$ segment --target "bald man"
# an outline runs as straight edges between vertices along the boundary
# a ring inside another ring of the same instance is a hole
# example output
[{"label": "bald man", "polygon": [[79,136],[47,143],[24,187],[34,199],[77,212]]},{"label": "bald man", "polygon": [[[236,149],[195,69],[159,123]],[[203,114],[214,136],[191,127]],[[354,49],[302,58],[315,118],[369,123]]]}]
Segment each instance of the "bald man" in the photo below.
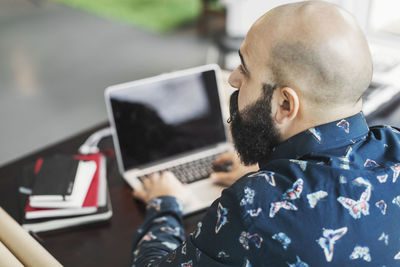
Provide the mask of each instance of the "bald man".
[{"label": "bald man", "polygon": [[[144,191],[134,191],[134,196],[148,203],[146,220],[136,235],[134,242],[133,265],[192,266],[400,266],[400,231],[397,223],[400,217],[400,132],[390,127],[368,127],[362,113],[362,95],[371,81],[372,71],[371,57],[365,37],[352,16],[337,6],[325,2],[311,1],[280,6],[266,13],[252,26],[240,48],[241,65],[230,75],[229,83],[238,90],[232,94],[230,104],[230,126],[236,150],[244,166],[258,164],[259,170],[247,169],[235,161],[234,170],[224,176],[217,172],[213,175],[216,182],[231,183],[245,172],[251,170],[222,193],[221,197],[214,202],[196,230],[184,241],[181,209],[177,200],[185,201],[185,189],[171,173],[154,174],[144,182]],[[228,155],[224,155],[219,161],[234,160]]]}]

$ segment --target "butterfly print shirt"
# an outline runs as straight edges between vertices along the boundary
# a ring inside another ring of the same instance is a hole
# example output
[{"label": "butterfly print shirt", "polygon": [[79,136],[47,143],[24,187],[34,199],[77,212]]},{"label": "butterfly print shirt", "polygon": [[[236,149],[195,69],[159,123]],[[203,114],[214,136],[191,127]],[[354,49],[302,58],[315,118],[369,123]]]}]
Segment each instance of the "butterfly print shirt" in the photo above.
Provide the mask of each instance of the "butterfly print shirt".
[{"label": "butterfly print shirt", "polygon": [[330,266],[400,266],[400,133],[397,129],[385,126],[368,128],[362,112],[353,116],[309,129],[290,138],[276,147],[268,157],[259,162],[260,170],[246,175],[222,192],[221,197],[214,202],[198,225],[197,229],[184,240],[181,207],[173,197],[163,197],[152,200],[147,208],[147,217],[134,239],[133,266]]}]

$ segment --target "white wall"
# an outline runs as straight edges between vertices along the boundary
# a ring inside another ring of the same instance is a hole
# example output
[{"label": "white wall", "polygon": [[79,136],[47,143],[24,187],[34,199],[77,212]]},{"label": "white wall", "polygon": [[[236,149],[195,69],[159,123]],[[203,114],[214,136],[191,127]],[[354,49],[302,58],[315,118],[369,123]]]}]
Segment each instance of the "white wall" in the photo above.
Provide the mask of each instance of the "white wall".
[{"label": "white wall", "polygon": [[[226,31],[229,36],[240,37],[244,37],[251,26],[258,18],[269,10],[279,5],[296,2],[299,2],[296,0],[221,0],[227,5],[227,22]],[[335,3],[341,6],[353,14],[356,18],[363,29],[366,30],[368,16],[368,12],[370,0],[326,0],[324,1]]]}]

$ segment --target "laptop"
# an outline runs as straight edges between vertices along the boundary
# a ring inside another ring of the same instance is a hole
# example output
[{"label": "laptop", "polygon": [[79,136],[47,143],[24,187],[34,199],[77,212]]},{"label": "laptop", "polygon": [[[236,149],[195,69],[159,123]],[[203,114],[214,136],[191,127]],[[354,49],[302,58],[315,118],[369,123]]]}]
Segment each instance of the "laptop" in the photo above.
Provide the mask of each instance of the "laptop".
[{"label": "laptop", "polygon": [[184,216],[210,206],[213,201],[220,196],[222,187],[213,183],[209,178],[212,168],[212,163],[219,154],[233,149],[228,139],[226,128],[227,108],[220,85],[220,69],[216,64],[202,66],[108,87],[105,92],[105,99],[112,132],[118,166],[122,176],[132,188],[142,188],[141,180],[155,172],[172,171],[179,180],[188,185],[191,197],[187,204],[183,208]]}]

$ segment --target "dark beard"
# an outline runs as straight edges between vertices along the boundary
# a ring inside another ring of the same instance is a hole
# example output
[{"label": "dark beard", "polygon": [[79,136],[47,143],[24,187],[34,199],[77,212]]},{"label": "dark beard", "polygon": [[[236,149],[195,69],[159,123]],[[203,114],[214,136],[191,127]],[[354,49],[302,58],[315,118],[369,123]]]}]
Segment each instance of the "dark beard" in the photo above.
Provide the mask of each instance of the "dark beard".
[{"label": "dark beard", "polygon": [[228,121],[230,124],[233,141],[236,149],[242,162],[246,165],[254,164],[267,157],[275,146],[279,144],[280,140],[280,136],[279,132],[276,128],[271,117],[271,103],[272,95],[276,87],[267,84],[263,84],[263,95],[253,104],[246,107],[243,111],[239,112],[238,107],[238,98],[239,90],[232,93],[230,100],[230,117]]}]

